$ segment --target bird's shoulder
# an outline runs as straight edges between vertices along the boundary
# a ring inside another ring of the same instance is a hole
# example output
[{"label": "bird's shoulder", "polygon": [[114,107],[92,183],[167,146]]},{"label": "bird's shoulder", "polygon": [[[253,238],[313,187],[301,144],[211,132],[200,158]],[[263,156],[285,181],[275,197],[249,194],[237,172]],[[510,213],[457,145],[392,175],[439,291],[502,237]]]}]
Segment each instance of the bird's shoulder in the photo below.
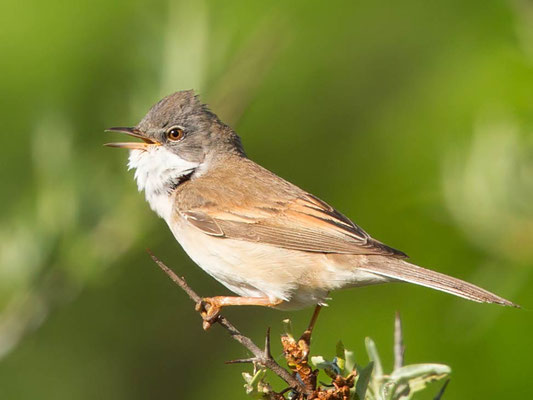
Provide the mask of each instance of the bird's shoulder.
[{"label": "bird's shoulder", "polygon": [[220,161],[207,172],[187,182],[178,188],[176,194],[176,206],[180,211],[213,205],[220,207],[244,207],[248,206],[253,207],[259,204],[267,205],[281,205],[294,200],[305,193],[302,189],[278,176],[272,172],[245,157],[236,156]]}]

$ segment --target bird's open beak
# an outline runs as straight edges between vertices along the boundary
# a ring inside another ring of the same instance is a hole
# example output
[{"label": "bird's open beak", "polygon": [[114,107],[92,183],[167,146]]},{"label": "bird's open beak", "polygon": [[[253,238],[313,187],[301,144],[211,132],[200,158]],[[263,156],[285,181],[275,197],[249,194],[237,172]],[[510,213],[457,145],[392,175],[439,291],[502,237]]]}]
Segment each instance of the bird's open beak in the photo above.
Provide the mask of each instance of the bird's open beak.
[{"label": "bird's open beak", "polygon": [[108,132],[117,132],[124,133],[130,136],[141,139],[144,142],[127,142],[109,143],[103,144],[106,146],[120,148],[124,148],[132,150],[146,150],[149,146],[154,145],[159,145],[162,144],[145,136],[142,132],[135,128],[129,127],[113,127],[105,130]]}]

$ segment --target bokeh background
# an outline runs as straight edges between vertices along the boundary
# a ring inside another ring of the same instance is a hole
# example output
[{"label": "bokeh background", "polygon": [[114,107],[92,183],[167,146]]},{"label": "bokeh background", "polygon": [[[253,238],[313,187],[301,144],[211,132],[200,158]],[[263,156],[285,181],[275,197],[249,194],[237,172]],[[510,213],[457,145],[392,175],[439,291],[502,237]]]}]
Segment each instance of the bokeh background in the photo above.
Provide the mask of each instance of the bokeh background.
[{"label": "bokeh background", "polygon": [[[525,311],[476,304],[422,288],[406,285],[386,285],[334,293],[317,326],[313,352],[332,357],[336,340],[342,339],[365,364],[364,336],[373,337],[385,361],[391,363],[394,311],[403,313],[407,362],[439,362],[452,366],[453,376],[444,399],[532,398],[533,253],[533,3],[527,0],[441,1],[250,1],[141,1],[137,0],[29,1],[3,0],[0,4],[0,153],[0,399],[192,399],[245,398],[240,366],[225,366],[223,361],[246,356],[246,352],[217,327],[205,334],[189,300],[151,263],[144,249],[150,248],[204,295],[217,295],[229,292],[201,271],[184,254],[164,224],[149,209],[126,167],[126,152],[101,147],[117,137],[102,131],[110,126],[135,124],[158,98],[177,90],[194,88],[221,118],[235,127],[252,159],[330,202],[380,240],[410,254],[414,262],[480,284],[524,306]],[[291,317],[297,330],[303,329],[312,310],[289,313],[251,308],[227,310],[226,315],[245,332],[260,342],[268,325],[279,336],[282,318]],[[435,386],[419,398],[431,399],[440,387]]]}]

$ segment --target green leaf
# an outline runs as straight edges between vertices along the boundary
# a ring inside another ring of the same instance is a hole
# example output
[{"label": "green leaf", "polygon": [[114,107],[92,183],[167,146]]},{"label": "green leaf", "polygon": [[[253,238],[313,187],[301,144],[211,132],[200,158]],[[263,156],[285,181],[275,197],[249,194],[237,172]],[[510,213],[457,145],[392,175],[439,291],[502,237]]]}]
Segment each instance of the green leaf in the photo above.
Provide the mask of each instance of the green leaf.
[{"label": "green leaf", "polygon": [[247,384],[251,384],[249,383],[251,382],[253,378],[251,374],[247,372],[243,372],[242,374],[243,378]]},{"label": "green leaf", "polygon": [[344,375],[345,371],[345,348],[341,340],[340,342],[340,339],[337,343],[336,348],[336,359],[335,361],[339,369],[341,374]]},{"label": "green leaf", "polygon": [[366,367],[362,368],[358,368],[358,378],[355,387],[354,400],[364,400],[366,395],[367,388],[371,378],[374,367],[374,363],[372,360]]},{"label": "green leaf", "polygon": [[322,365],[329,363],[322,357],[324,356],[312,356],[311,358],[311,362],[314,366],[318,368],[322,368]]},{"label": "green leaf", "polygon": [[374,374],[377,379],[381,379],[383,375],[383,369],[381,361],[374,341],[369,337],[365,337],[365,344],[366,348],[370,361],[373,361],[374,365]]},{"label": "green leaf", "polygon": [[413,364],[396,369],[388,378],[388,382],[383,385],[381,391],[384,398],[388,400],[403,399],[411,399],[415,393],[424,389],[429,382],[446,378],[451,372],[450,367],[440,364]]},{"label": "green leaf", "polygon": [[391,380],[400,383],[407,383],[409,386],[411,394],[422,390],[426,387],[428,383],[448,377],[451,372],[451,368],[449,366],[441,364],[414,364],[412,365],[404,366],[394,371],[390,377]]},{"label": "green leaf", "polygon": [[259,369],[253,376],[248,373],[242,373],[242,375],[246,383],[245,383],[244,387],[247,395],[255,399],[265,399],[269,388],[268,384],[263,383],[263,379],[266,374],[266,369]]},{"label": "green leaf", "polygon": [[314,356],[312,357],[311,358],[311,362],[318,368],[323,370],[330,378],[334,379],[337,375],[341,373],[341,372],[337,364],[338,363],[328,361],[326,360],[321,356]]},{"label": "green leaf", "polygon": [[266,369],[259,369],[253,377],[249,383],[250,385],[254,386],[258,384],[264,377],[266,374]]},{"label": "green leaf", "polygon": [[292,324],[290,319],[284,319],[282,322],[284,326],[284,329],[286,334],[290,339],[294,339]]},{"label": "green leaf", "polygon": [[429,378],[433,376],[447,375],[451,373],[451,369],[449,366],[441,364],[413,364],[399,368],[393,372],[390,376],[391,379],[396,380],[408,380],[424,378],[425,379]]},{"label": "green leaf", "polygon": [[345,370],[346,372],[350,372],[354,370],[355,366],[355,357],[354,352],[347,350],[345,350],[345,357],[344,355],[345,361]]}]

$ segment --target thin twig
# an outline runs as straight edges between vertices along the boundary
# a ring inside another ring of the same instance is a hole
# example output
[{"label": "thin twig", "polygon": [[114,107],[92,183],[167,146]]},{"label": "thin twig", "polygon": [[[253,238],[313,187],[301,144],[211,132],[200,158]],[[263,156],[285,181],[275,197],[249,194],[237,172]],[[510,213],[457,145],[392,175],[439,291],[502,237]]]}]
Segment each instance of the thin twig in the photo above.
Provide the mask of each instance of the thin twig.
[{"label": "thin twig", "polygon": [[400,314],[397,310],[395,318],[394,341],[394,370],[402,367],[404,363],[404,359],[405,347],[403,341],[402,323],[401,321]]},{"label": "thin twig", "polygon": [[[231,337],[249,350],[255,357],[254,359],[240,360],[236,360],[236,362],[256,362],[271,370],[293,388],[305,394],[310,394],[310,391],[306,388],[304,384],[297,379],[275,361],[272,357],[268,356],[269,352],[269,332],[267,332],[266,348],[264,350],[259,348],[251,339],[245,336],[232,324],[224,317],[221,315],[214,321],[227,330]],[[190,288],[183,278],[177,275],[161,261],[147,248],[147,251],[154,262],[169,276],[171,280],[184,290],[192,301],[196,303],[200,302],[202,299],[194,290]]]},{"label": "thin twig", "polygon": [[450,381],[450,379],[447,379],[442,387],[434,399],[435,400],[441,400],[442,397]]},{"label": "thin twig", "polygon": [[257,362],[257,359],[254,357],[250,358],[242,359],[240,359],[231,360],[223,362],[226,364],[253,364]]},{"label": "thin twig", "polygon": [[320,312],[322,308],[322,306],[318,304],[315,308],[310,321],[307,329],[306,332],[309,332],[309,337],[311,336],[318,318]]},{"label": "thin twig", "polygon": [[201,297],[189,287],[184,278],[178,276],[169,268],[161,261],[147,248],[147,252],[155,263],[169,276],[171,280],[183,289],[187,294],[191,300],[197,303],[201,301]]},{"label": "thin twig", "polygon": [[268,327],[267,330],[265,340],[264,357],[268,359],[272,359],[273,358],[271,352],[271,342],[270,327]]}]

